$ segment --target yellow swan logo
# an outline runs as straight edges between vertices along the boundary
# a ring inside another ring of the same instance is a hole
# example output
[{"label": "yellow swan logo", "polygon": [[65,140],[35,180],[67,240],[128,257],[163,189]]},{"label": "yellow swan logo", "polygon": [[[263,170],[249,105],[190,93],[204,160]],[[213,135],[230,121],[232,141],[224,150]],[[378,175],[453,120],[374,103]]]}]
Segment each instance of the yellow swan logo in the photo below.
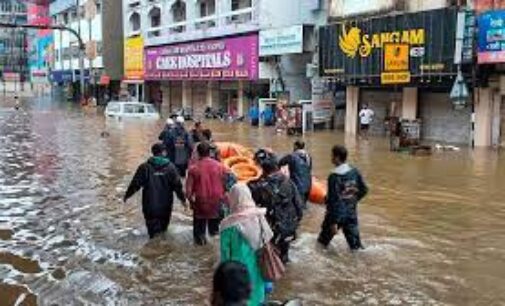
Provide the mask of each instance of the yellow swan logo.
[{"label": "yellow swan logo", "polygon": [[348,32],[344,23],[342,23],[342,33],[339,39],[339,47],[348,57],[355,58],[360,46],[361,40],[361,30],[356,27],[352,27]]}]

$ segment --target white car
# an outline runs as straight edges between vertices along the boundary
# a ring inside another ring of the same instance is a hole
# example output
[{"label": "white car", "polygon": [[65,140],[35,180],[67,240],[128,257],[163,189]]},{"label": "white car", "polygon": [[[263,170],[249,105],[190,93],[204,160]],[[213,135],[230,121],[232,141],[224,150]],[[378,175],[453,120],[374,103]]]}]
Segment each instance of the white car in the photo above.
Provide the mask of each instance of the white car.
[{"label": "white car", "polygon": [[156,120],[160,119],[160,115],[157,111],[152,104],[136,102],[111,101],[107,105],[105,112],[106,117],[139,118],[152,119]]}]

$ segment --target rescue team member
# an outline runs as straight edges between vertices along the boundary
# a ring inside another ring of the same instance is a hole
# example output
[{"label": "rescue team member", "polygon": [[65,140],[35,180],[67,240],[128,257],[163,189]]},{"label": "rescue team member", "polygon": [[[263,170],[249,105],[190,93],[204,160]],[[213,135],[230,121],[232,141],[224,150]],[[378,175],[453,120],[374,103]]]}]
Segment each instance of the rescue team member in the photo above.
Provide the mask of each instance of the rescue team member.
[{"label": "rescue team member", "polygon": [[360,238],[358,223],[357,208],[358,202],[362,200],[368,192],[368,188],[363,179],[358,169],[352,167],[346,162],[348,154],[347,149],[342,146],[333,146],[332,153],[332,161],[336,167],[328,177],[328,181],[327,208],[321,231],[318,238],[318,242],[326,248],[338,231],[338,229],[342,229],[349,247],[353,251],[363,248]]},{"label": "rescue team member", "polygon": [[305,150],[305,144],[302,140],[297,140],[294,144],[294,149],[293,153],[289,154],[281,159],[278,166],[282,167],[287,165],[289,169],[290,178],[296,186],[300,195],[304,207],[305,209],[308,200],[312,184],[312,160],[309,154]]},{"label": "rescue team member", "polygon": [[303,206],[297,188],[290,179],[279,170],[278,163],[275,155],[264,150],[259,150],[255,155],[256,162],[261,166],[263,173],[259,179],[251,182],[248,185],[251,190],[253,198],[257,205],[267,209],[266,218],[274,234],[272,242],[280,252],[281,259],[285,263],[289,262],[289,253],[290,243],[296,239],[296,232],[303,215]]},{"label": "rescue team member", "polygon": [[156,235],[164,233],[167,229],[170,222],[173,206],[173,193],[175,192],[184,207],[186,207],[186,199],[183,190],[182,182],[175,167],[166,156],[166,151],[164,147],[160,142],[152,146],[151,151],[153,156],[144,163],[139,166],[127,190],[123,200],[125,202],[138,191],[142,189],[142,208],[148,232],[150,238],[154,238]]},{"label": "rescue team member", "polygon": [[176,124],[174,132],[174,146],[173,158],[173,162],[178,170],[181,177],[186,177],[188,166],[193,150],[193,145],[190,134],[187,131],[184,126],[184,117],[180,116],[176,118]]},{"label": "rescue team member", "polygon": [[219,232],[220,217],[222,205],[225,200],[225,188],[224,183],[228,171],[224,165],[210,157],[210,145],[206,142],[201,142],[197,147],[197,152],[200,159],[193,163],[189,171],[186,183],[186,195],[190,203],[193,210],[193,233],[195,245],[205,245],[207,242],[206,236],[208,230],[210,236],[217,236]]}]

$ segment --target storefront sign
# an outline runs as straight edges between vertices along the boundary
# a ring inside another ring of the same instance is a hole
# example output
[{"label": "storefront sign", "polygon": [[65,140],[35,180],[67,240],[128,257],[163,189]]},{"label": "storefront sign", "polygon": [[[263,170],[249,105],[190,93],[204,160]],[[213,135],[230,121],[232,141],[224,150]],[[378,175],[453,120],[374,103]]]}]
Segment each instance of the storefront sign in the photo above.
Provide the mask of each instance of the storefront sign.
[{"label": "storefront sign", "polygon": [[259,34],[259,56],[266,56],[299,53],[303,53],[303,25],[297,25],[295,26],[261,31]]},{"label": "storefront sign", "polygon": [[495,63],[501,63],[505,62],[505,10],[501,11],[493,11],[487,12],[479,16],[478,21],[479,34],[478,35],[478,64]]},{"label": "storefront sign", "polygon": [[409,48],[408,44],[389,43],[384,45],[384,71],[409,71],[409,59],[410,55]]},{"label": "storefront sign", "polygon": [[19,82],[21,79],[21,77],[20,73],[16,72],[3,72],[3,81],[8,82]]},{"label": "storefront sign", "polygon": [[256,80],[258,77],[258,34],[245,36],[213,40],[149,48],[145,49],[145,78],[151,80],[235,80],[239,79],[250,80]]},{"label": "storefront sign", "polygon": [[[379,83],[382,73],[387,67],[391,70],[408,67],[411,77],[456,74],[457,70],[454,64],[455,32],[457,9],[449,8],[416,13],[366,19],[346,20],[340,23],[322,27],[320,31],[320,75],[354,82],[357,78],[364,82],[373,83]],[[384,48],[390,48],[389,52],[384,52]],[[401,79],[405,79],[405,73]]]},{"label": "storefront sign", "polygon": [[46,70],[31,70],[30,75],[31,82],[35,84],[44,84],[48,82],[48,71]]},{"label": "storefront sign", "polygon": [[385,72],[381,73],[381,84],[387,85],[390,84],[406,84],[410,83],[411,79],[411,77],[410,72],[406,71],[407,72]]},{"label": "storefront sign", "polygon": [[125,80],[142,80],[144,77],[144,44],[142,36],[137,36],[139,37],[127,38],[124,45],[124,60]]}]

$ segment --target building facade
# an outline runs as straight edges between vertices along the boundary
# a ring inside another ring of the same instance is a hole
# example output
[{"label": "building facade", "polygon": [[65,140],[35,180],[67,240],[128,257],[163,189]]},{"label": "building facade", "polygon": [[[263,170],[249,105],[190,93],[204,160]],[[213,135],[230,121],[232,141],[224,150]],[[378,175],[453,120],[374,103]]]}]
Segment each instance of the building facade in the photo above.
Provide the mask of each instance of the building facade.
[{"label": "building facade", "polygon": [[[29,78],[29,74],[27,48],[28,34],[26,30],[18,29],[3,29],[0,33],[0,67],[3,89],[9,91],[20,88]],[[4,0],[0,0],[0,22],[24,24],[27,22],[27,9],[24,1]]]},{"label": "building facade", "polygon": [[[64,25],[73,29],[80,35],[85,46],[84,58],[84,77],[88,90],[86,94],[95,96],[101,100],[107,95],[112,95],[118,92],[123,72],[122,65],[123,60],[122,39],[122,26],[121,1],[81,0],[55,0],[50,5],[50,13],[53,24]],[[63,85],[70,91],[75,91],[79,88],[80,70],[80,52],[77,37],[68,31],[54,31],[54,61],[51,75],[51,79],[54,84]]]},{"label": "building facade", "polygon": [[[320,1],[300,1],[228,0],[166,1],[124,0],[123,5],[125,44],[125,51],[132,50],[125,55],[125,79],[130,83],[145,84],[144,98],[151,102],[162,103],[163,109],[169,112],[182,108],[191,109],[196,117],[202,117],[205,109],[211,107],[239,117],[245,115],[249,106],[258,98],[267,98],[280,92],[289,92],[291,102],[311,98],[310,78],[306,76],[306,65],[313,62],[315,47],[315,26],[325,20],[324,6],[320,6]],[[131,86],[135,94],[139,94],[139,86]],[[144,48],[144,54],[137,52],[142,44]],[[137,54],[137,58],[131,58],[129,54]]]},{"label": "building facade", "polygon": [[[437,142],[467,144],[478,143],[479,126],[473,124],[472,118],[480,116],[479,110],[469,98],[465,108],[450,99],[451,90],[459,75],[468,88],[472,87],[474,61],[473,46],[474,15],[467,12],[472,3],[464,1],[403,1],[399,0],[371,1],[332,0],[330,4],[328,24],[320,29],[320,58],[319,73],[326,85],[336,91],[341,91],[345,101],[345,131],[350,134],[357,134],[359,124],[358,112],[362,105],[368,105],[375,113],[375,119],[371,126],[371,131],[377,135],[384,135],[389,132],[388,122],[393,118],[397,118],[420,122],[422,139]],[[469,39],[458,34],[461,27],[469,33]]]}]

